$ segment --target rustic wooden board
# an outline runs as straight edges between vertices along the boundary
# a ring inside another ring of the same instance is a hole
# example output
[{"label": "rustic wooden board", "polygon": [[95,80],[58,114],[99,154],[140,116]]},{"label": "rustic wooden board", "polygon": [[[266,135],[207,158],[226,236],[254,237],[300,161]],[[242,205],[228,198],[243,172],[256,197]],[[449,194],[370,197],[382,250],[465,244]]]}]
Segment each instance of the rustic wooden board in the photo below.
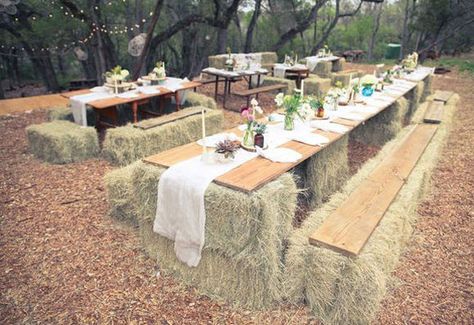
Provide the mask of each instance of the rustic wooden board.
[{"label": "rustic wooden board", "polygon": [[453,92],[449,91],[436,90],[435,94],[434,95],[434,99],[435,101],[439,101],[445,103],[446,103],[453,94]]},{"label": "rustic wooden board", "polygon": [[414,127],[393,151],[369,176],[347,199],[344,203],[335,210],[309,238],[310,244],[324,246],[351,256],[357,256],[364,246],[379,223],[381,219],[403,185],[427,146],[437,129],[438,125],[428,124],[421,124]]},{"label": "rustic wooden board", "polygon": [[83,89],[79,90],[71,91],[61,93],[61,97],[62,96],[66,98],[70,98],[77,95],[82,95],[91,93],[92,92],[88,89]]},{"label": "rustic wooden board", "polygon": [[192,107],[175,112],[162,116],[156,118],[144,120],[133,125],[136,127],[145,130],[165,124],[173,122],[194,115],[201,114],[201,109],[197,107]]},{"label": "rustic wooden board", "polygon": [[[302,158],[298,161],[294,163],[275,163],[265,158],[257,157],[222,175],[214,180],[215,183],[240,191],[247,192],[253,191],[259,188],[265,184],[277,178],[303,161],[323,149],[323,147],[307,145],[296,141],[289,141],[280,147],[292,149],[302,154]],[[195,143],[191,143],[180,147],[174,148],[164,152],[143,159],[144,162],[163,167],[169,167],[177,163],[197,156],[202,153],[202,147]],[[313,133],[327,137],[330,141],[329,145],[343,135],[319,130]],[[234,129],[229,131],[241,135],[241,131]]]},{"label": "rustic wooden board", "polygon": [[341,118],[336,118],[331,121],[331,123],[333,123],[340,124],[345,126],[354,127],[358,126],[361,122],[362,121],[357,121]]},{"label": "rustic wooden board", "polygon": [[287,88],[287,84],[274,84],[276,85],[272,85],[259,87],[232,92],[235,95],[244,97],[257,94],[264,92],[266,92]]},{"label": "rustic wooden board", "polygon": [[427,123],[432,123],[437,124],[441,123],[441,122],[443,118],[444,106],[444,102],[440,101],[432,101],[434,102],[430,102],[424,117],[424,122]]}]

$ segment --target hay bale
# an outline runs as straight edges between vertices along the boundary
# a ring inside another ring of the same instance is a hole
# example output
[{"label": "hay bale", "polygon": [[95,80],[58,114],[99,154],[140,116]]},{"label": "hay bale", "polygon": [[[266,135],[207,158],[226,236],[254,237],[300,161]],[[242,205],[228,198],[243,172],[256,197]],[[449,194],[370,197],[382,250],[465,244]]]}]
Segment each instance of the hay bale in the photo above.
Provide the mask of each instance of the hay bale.
[{"label": "hay bale", "polygon": [[330,78],[331,74],[332,66],[332,62],[328,61],[321,61],[317,63],[316,66],[313,71],[309,71],[323,78]]},{"label": "hay bale", "polygon": [[225,62],[227,58],[227,54],[222,54],[218,55],[208,56],[208,61],[209,67],[213,67],[219,69],[221,69],[225,68]]},{"label": "hay bale", "polygon": [[[260,55],[261,57],[261,62],[260,62],[263,68],[270,69],[272,68],[274,64],[278,61],[278,58],[276,52],[258,52],[254,53],[248,53],[248,55]],[[228,58],[228,54],[220,54],[218,55],[208,56],[209,67],[213,67],[216,68],[221,69],[225,68],[225,62]],[[232,53],[232,55],[237,55],[234,53]]]},{"label": "hay bale", "polygon": [[134,197],[133,188],[133,172],[138,162],[125,167],[116,169],[109,172],[104,176],[104,182],[108,201],[110,206],[109,215],[117,220],[135,226],[139,226],[135,215],[137,207],[139,207],[139,205],[135,203],[138,202],[138,198]]},{"label": "hay bale", "polygon": [[342,188],[349,176],[348,155],[348,143],[349,135],[346,134],[330,145],[324,148],[316,154],[309,158],[305,163],[303,178],[303,183],[306,190],[305,196],[308,201],[310,208],[314,208],[320,205],[324,202],[335,192]]},{"label": "hay bale", "polygon": [[418,108],[420,103],[421,103],[421,99],[424,93],[424,85],[425,87],[424,81],[421,81],[417,83],[417,85],[413,89],[403,96],[408,100],[408,110],[406,116],[406,121],[408,122],[412,117]]},{"label": "hay bale", "polygon": [[291,80],[283,78],[273,77],[269,76],[265,76],[263,83],[263,86],[267,86],[277,84],[287,84],[287,88],[282,91],[286,94],[291,94],[293,93],[295,88],[296,88],[296,84],[294,80]]},{"label": "hay bale", "polygon": [[186,106],[191,106],[189,107],[198,106],[203,106],[213,110],[218,109],[217,104],[214,98],[198,93],[194,92],[193,92],[188,92],[186,98]]},{"label": "hay bale", "polygon": [[60,107],[58,108],[54,108],[50,109],[47,111],[47,115],[48,121],[61,120],[69,121],[73,122],[74,120],[72,112],[70,108],[68,107]]},{"label": "hay bale", "polygon": [[[113,208],[127,206],[125,216],[133,215],[134,222],[139,224],[142,240],[148,254],[154,258],[158,253],[160,266],[188,283],[196,286],[207,295],[224,299],[228,302],[250,308],[259,308],[268,305],[281,297],[282,258],[284,247],[283,239],[287,238],[292,228],[291,224],[296,208],[297,189],[291,174],[285,174],[250,195],[211,183],[205,194],[206,218],[206,239],[201,262],[197,268],[190,268],[177,260],[171,242],[152,232],[152,225],[156,212],[157,189],[159,178],[165,169],[141,162],[123,168],[119,174],[124,178],[131,179],[131,190],[124,193],[109,191]],[[116,171],[106,179],[116,179],[115,184],[119,183]],[[128,207],[133,207],[133,213],[128,213]],[[229,266],[228,270],[221,269],[223,265]]]},{"label": "hay bale", "polygon": [[62,164],[81,161],[87,159],[93,158],[97,156],[99,152],[99,147],[97,134],[95,129],[91,127],[83,127],[68,121],[58,121],[32,125],[26,128],[29,150],[38,158],[51,163]]},{"label": "hay bale", "polygon": [[344,65],[346,61],[345,58],[340,58],[339,60],[333,61],[332,68],[332,72],[336,72],[343,71],[344,69]]},{"label": "hay bale", "polygon": [[393,104],[378,114],[366,121],[365,123],[361,124],[351,132],[351,138],[357,141],[370,145],[381,146],[396,136],[402,128],[407,117],[408,111],[408,101],[402,97]]},{"label": "hay bale", "polygon": [[342,72],[333,73],[331,76],[331,83],[332,85],[336,85],[336,82],[341,82],[344,87],[348,87],[352,76],[353,79],[357,78],[356,75],[358,75],[358,72],[348,72],[340,71]]},{"label": "hay bale", "polygon": [[315,75],[311,75],[310,78],[305,79],[304,82],[305,94],[308,95],[314,95],[320,97],[327,93],[331,87],[331,79],[327,78],[321,78]]},{"label": "hay bale", "polygon": [[425,78],[424,82],[424,86],[423,93],[420,99],[422,103],[423,102],[426,101],[426,100],[429,96],[433,94],[432,85],[434,77],[434,76],[435,75],[431,74]]},{"label": "hay bale", "polygon": [[371,322],[391,281],[390,275],[411,236],[414,223],[417,218],[416,209],[418,203],[429,188],[430,173],[434,168],[449,130],[454,109],[452,105],[449,109],[450,117],[443,122],[412,173],[358,257],[350,258],[325,248],[309,245],[308,237],[350,194],[390,152],[408,130],[404,129],[395,140],[387,144],[377,156],[366,163],[348,183],[342,192],[333,196],[329,202],[316,211],[305,221],[300,229],[294,231],[289,240],[289,245],[286,261],[285,280],[284,285],[286,296],[292,303],[307,302],[313,314],[328,324],[367,324]]},{"label": "hay bale", "polygon": [[[103,146],[103,156],[112,163],[118,165],[126,165],[145,157],[171,148],[198,140],[202,136],[201,125],[201,115],[194,115],[182,119],[149,129],[144,130],[128,125],[107,130]],[[206,130],[209,135],[222,131],[223,113],[219,110],[207,110],[206,117]]]}]

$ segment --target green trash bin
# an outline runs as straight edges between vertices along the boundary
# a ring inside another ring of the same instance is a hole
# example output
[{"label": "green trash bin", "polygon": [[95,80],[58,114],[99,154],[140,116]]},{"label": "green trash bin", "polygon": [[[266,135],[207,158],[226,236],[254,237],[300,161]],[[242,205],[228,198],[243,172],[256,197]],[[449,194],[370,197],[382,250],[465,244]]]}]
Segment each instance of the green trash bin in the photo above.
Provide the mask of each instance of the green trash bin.
[{"label": "green trash bin", "polygon": [[401,49],[401,44],[392,43],[388,43],[387,46],[385,54],[385,59],[399,59],[399,57]]}]

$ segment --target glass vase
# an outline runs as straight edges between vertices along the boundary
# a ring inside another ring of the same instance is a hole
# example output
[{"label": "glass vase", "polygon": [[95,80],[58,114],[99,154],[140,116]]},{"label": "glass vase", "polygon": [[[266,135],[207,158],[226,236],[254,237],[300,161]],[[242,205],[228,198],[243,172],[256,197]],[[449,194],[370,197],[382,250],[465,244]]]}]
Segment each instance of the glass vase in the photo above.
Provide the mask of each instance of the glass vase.
[{"label": "glass vase", "polygon": [[372,86],[364,86],[362,89],[362,95],[366,97],[370,97],[373,94],[374,90]]},{"label": "glass vase", "polygon": [[253,147],[254,145],[254,131],[251,129],[246,129],[244,133],[243,140],[243,145],[247,147]]},{"label": "glass vase", "polygon": [[294,128],[294,118],[293,114],[286,113],[288,114],[285,115],[284,124],[284,129],[288,131],[292,131]]}]

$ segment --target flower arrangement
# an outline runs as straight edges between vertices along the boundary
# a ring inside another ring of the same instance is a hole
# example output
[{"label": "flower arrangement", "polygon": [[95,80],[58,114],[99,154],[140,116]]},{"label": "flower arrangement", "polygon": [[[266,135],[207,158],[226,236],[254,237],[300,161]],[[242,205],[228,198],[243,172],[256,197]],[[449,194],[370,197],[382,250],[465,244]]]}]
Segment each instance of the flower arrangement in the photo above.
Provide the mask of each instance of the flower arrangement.
[{"label": "flower arrangement", "polygon": [[336,82],[335,86],[329,89],[329,90],[324,98],[324,104],[329,108],[333,110],[337,110],[339,99],[340,98],[344,95],[345,95],[345,90],[341,82]]},{"label": "flower arrangement", "polygon": [[291,95],[284,95],[283,93],[279,93],[275,98],[275,102],[278,107],[282,107],[285,111],[285,115],[284,126],[285,130],[294,130],[294,121],[295,117],[299,117],[302,121],[308,120],[314,116],[318,104],[318,100],[312,97],[303,97],[299,94]]},{"label": "flower arrangement", "polygon": [[322,58],[323,57],[328,57],[332,55],[332,53],[327,44],[325,44],[323,48],[319,50],[317,56]]},{"label": "flower arrangement", "polygon": [[255,119],[256,113],[263,114],[263,111],[258,102],[255,98],[251,100],[249,107],[245,107],[241,109],[241,115],[244,119],[246,123],[246,129],[244,134],[243,141],[244,146],[250,147],[254,147],[254,134],[255,130],[254,130],[256,123]]},{"label": "flower arrangement", "polygon": [[226,139],[222,141],[221,141],[216,144],[216,148],[215,153],[218,154],[219,159],[221,162],[225,162],[231,160],[235,158],[235,154],[238,150],[240,147],[240,142],[235,140]]},{"label": "flower arrangement", "polygon": [[266,131],[267,125],[263,123],[260,123],[256,122],[254,126],[255,135],[254,138],[254,145],[259,147],[264,148],[264,135],[263,135]]},{"label": "flower arrangement", "polygon": [[417,67],[418,61],[418,53],[416,52],[411,53],[413,54],[407,55],[407,57],[403,60],[402,61],[402,66],[407,70],[413,70]]},{"label": "flower arrangement", "polygon": [[158,61],[155,66],[155,67],[150,74],[154,79],[163,79],[166,77],[166,73],[165,66],[164,62],[160,61]]},{"label": "flower arrangement", "polygon": [[234,59],[232,57],[231,51],[230,47],[227,47],[227,51],[228,57],[225,62],[226,69],[229,71],[232,71],[234,67],[235,63]]},{"label": "flower arrangement", "polygon": [[387,70],[384,75],[383,78],[383,82],[388,84],[392,84],[393,82],[392,78],[394,73],[392,70]]},{"label": "flower arrangement", "polygon": [[120,83],[125,80],[129,77],[129,71],[125,69],[121,69],[123,68],[119,65],[105,73],[106,81],[111,84],[116,83],[114,82]]},{"label": "flower arrangement", "polygon": [[369,75],[366,75],[361,78],[360,82],[362,86],[362,94],[367,97],[371,96],[373,94],[375,85],[380,81],[372,74],[367,74]]}]

